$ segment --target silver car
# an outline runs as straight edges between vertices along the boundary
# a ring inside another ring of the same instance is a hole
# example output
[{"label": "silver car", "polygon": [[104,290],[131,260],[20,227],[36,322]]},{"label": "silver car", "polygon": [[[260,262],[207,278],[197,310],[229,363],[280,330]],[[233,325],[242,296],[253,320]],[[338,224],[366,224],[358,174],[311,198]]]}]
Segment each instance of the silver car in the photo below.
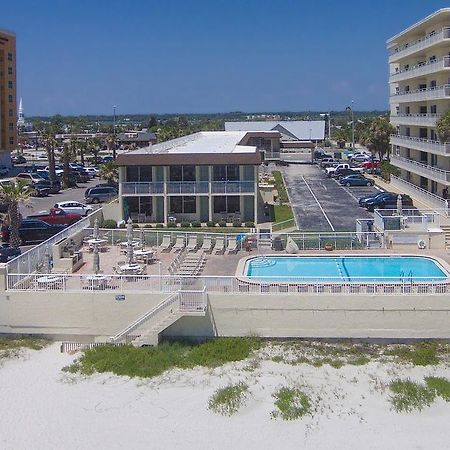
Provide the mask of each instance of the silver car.
[{"label": "silver car", "polygon": [[113,199],[118,196],[118,190],[112,187],[96,187],[88,190],[85,196],[86,203],[92,203],[96,204],[102,202],[109,201]]}]

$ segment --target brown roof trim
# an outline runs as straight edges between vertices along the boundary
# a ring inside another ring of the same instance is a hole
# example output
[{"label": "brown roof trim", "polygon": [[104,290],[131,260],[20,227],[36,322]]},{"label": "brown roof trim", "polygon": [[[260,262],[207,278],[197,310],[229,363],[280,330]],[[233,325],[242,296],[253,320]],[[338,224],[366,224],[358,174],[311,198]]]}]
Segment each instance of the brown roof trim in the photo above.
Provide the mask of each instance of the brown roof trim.
[{"label": "brown roof trim", "polygon": [[118,155],[115,161],[116,165],[121,166],[128,166],[147,165],[158,166],[181,165],[224,165],[228,164],[247,165],[260,165],[262,161],[261,153],[258,151],[253,153],[215,153],[179,154],[173,153],[169,154],[165,153],[151,153],[147,154],[139,153],[138,154],[128,153]]}]

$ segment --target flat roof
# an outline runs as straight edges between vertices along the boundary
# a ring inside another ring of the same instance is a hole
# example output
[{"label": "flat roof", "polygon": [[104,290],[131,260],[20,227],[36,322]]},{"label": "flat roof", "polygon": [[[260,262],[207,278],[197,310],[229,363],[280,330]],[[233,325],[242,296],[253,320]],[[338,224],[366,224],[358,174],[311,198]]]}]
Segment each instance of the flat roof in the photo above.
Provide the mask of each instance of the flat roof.
[{"label": "flat roof", "polygon": [[188,164],[205,165],[213,163],[222,164],[227,162],[235,164],[258,164],[262,161],[257,147],[246,145],[246,137],[250,137],[251,134],[243,131],[239,132],[217,131],[204,131],[178,138],[154,145],[141,148],[119,155],[116,160],[116,165],[135,165],[142,164],[155,165]]},{"label": "flat roof", "polygon": [[416,28],[423,25],[439,16],[440,15],[445,14],[449,14],[450,12],[450,8],[442,8],[427,16],[423,19],[417,22],[399,33],[394,36],[390,38],[386,41],[388,45],[391,44],[396,44],[393,41],[402,37]]}]

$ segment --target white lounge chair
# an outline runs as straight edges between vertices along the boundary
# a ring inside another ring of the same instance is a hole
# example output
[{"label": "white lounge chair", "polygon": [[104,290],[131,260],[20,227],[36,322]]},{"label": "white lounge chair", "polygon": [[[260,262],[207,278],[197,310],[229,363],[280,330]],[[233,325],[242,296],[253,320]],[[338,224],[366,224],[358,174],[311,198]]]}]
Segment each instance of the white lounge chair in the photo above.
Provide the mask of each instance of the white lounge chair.
[{"label": "white lounge chair", "polygon": [[218,237],[216,240],[215,245],[216,251],[215,249],[215,254],[223,254],[225,250],[225,238],[223,237]]},{"label": "white lounge chair", "polygon": [[188,245],[187,243],[186,250],[189,252],[193,252],[197,251],[199,245],[198,244],[198,240],[196,235],[194,236],[190,236],[188,240]]},{"label": "white lounge chair", "polygon": [[208,253],[211,253],[214,247],[214,243],[212,241],[211,237],[204,237],[202,245],[200,248],[203,252],[204,251]]},{"label": "white lounge chair", "polygon": [[233,237],[229,238],[227,243],[227,247],[226,249],[228,254],[235,253],[237,253],[239,249],[239,245],[237,241],[236,237]]},{"label": "white lounge chair", "polygon": [[173,249],[176,251],[180,251],[184,249],[186,245],[185,242],[185,238],[182,236],[178,236],[176,239],[175,246],[174,244]]},{"label": "white lounge chair", "polygon": [[170,251],[173,245],[173,242],[170,235],[165,235],[164,234],[163,239],[160,245],[161,251],[171,252]]}]

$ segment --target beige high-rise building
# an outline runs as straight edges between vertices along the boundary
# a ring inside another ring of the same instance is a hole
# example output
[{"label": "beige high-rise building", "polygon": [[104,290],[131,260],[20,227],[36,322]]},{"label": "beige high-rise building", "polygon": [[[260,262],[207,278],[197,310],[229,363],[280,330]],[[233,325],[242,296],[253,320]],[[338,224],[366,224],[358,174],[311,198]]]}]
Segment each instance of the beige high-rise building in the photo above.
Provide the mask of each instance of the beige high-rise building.
[{"label": "beige high-rise building", "polygon": [[16,37],[14,33],[0,29],[0,165],[10,166],[10,153],[17,148],[17,114],[16,91]]},{"label": "beige high-rise building", "polygon": [[450,142],[441,142],[436,131],[436,123],[443,113],[450,109],[450,8],[444,8],[434,13],[391,38],[387,42],[389,57],[390,75],[389,79],[390,95],[391,123],[397,128],[397,134],[391,137],[392,151],[391,162],[400,169],[400,177],[392,177],[392,181],[407,193],[412,193],[435,207],[446,207],[444,198],[450,185]]}]

